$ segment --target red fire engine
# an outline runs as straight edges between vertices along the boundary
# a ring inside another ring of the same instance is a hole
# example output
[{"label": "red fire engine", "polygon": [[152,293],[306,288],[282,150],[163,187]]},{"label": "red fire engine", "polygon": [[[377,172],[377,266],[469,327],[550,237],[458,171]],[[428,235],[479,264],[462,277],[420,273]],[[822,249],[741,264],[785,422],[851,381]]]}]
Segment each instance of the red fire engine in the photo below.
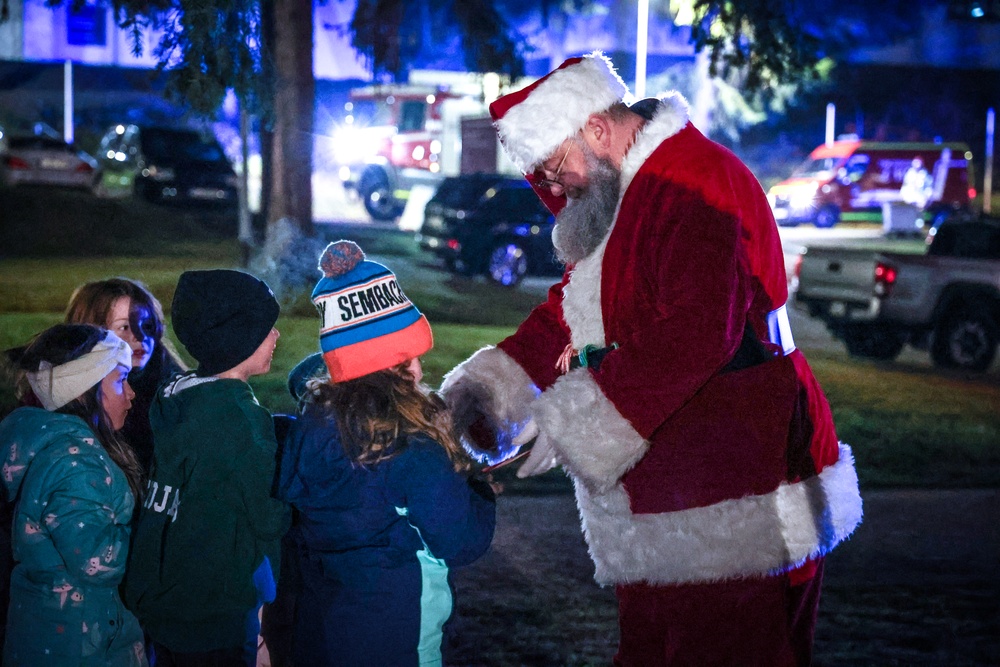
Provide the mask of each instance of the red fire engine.
[{"label": "red fire engine", "polygon": [[392,220],[402,213],[412,188],[418,185],[435,186],[446,176],[468,171],[495,171],[496,154],[480,156],[487,164],[479,169],[468,164],[472,156],[463,156],[461,150],[463,134],[476,127],[492,132],[484,105],[477,96],[461,94],[443,87],[392,84],[369,86],[351,91],[343,124],[333,139],[341,179],[347,189],[356,191],[369,214],[376,220]]}]

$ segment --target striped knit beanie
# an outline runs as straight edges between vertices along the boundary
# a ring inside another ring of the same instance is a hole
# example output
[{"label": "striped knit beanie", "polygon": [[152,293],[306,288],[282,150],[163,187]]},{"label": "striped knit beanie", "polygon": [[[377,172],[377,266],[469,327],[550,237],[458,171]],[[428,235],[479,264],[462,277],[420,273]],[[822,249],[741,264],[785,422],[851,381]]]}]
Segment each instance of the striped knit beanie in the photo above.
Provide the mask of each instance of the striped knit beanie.
[{"label": "striped knit beanie", "polygon": [[383,265],[366,260],[362,249],[352,241],[341,240],[328,245],[319,259],[319,269],[324,274],[312,293],[312,300],[321,315],[320,348],[332,381],[341,382],[393,367],[410,359],[421,356],[432,348],[433,342],[429,323],[402,291],[394,274]]}]

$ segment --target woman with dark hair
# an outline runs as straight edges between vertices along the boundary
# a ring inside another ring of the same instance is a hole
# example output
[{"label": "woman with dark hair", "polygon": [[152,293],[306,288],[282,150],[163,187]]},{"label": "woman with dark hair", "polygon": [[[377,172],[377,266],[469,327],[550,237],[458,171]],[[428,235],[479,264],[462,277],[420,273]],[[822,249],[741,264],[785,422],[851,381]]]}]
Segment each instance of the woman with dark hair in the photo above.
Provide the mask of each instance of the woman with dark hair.
[{"label": "woman with dark hair", "polygon": [[123,605],[118,590],[127,562],[131,517],[141,494],[142,473],[134,452],[118,436],[132,403],[133,393],[127,380],[132,364],[131,346],[113,334],[96,326],[59,324],[39,334],[29,345],[10,354],[16,368],[42,407],[22,406],[0,421],[0,443],[5,501],[15,503],[12,534],[14,561],[3,663],[10,665],[146,665],[142,633],[134,616]]},{"label": "woman with dark hair", "polygon": [[76,289],[70,299],[66,313],[66,322],[93,324],[104,327],[129,344],[132,349],[132,370],[129,375],[129,382],[136,395],[120,437],[135,450],[144,474],[148,474],[152,461],[153,443],[148,414],[155,393],[160,384],[186,368],[164,337],[164,316],[161,304],[142,283],[119,277],[84,284]]}]

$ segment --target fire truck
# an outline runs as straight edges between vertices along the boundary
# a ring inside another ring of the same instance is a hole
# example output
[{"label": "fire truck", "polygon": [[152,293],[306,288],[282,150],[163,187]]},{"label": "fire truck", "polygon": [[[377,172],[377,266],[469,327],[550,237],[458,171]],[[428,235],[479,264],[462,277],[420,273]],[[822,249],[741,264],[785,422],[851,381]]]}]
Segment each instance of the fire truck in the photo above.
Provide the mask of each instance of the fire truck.
[{"label": "fire truck", "polygon": [[496,137],[482,99],[481,85],[478,96],[453,87],[412,84],[370,85],[352,90],[345,106],[344,120],[333,139],[338,174],[346,189],[356,193],[373,219],[383,221],[395,219],[401,214],[414,188],[421,185],[435,187],[447,176],[480,171],[497,171]]}]

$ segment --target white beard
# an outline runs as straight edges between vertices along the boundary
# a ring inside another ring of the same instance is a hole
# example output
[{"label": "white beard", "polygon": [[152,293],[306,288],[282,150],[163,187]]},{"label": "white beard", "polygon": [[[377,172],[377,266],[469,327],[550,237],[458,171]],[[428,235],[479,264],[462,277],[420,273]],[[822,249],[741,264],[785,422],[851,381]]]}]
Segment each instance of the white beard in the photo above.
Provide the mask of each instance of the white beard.
[{"label": "white beard", "polygon": [[588,176],[589,183],[582,196],[570,200],[557,216],[552,238],[557,258],[563,263],[573,265],[591,254],[602,241],[613,223],[619,197],[621,171],[609,160],[597,158],[589,148],[584,147],[589,170]]}]

